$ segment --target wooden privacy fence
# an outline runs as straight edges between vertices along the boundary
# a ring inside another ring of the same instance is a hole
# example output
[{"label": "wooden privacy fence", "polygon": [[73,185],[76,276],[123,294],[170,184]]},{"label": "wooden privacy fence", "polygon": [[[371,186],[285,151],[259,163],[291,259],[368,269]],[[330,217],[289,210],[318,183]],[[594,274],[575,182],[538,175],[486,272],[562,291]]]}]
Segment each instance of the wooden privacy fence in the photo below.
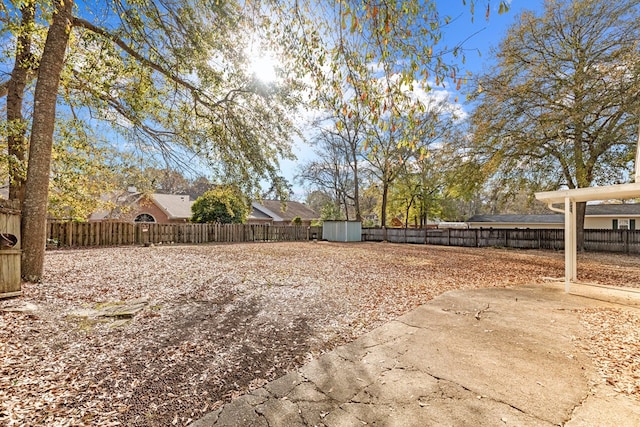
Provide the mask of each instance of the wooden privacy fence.
[{"label": "wooden privacy fence", "polygon": [[[322,227],[238,224],[166,224],[111,222],[48,222],[48,247],[76,247],[174,243],[189,244],[210,243],[304,241],[322,235]],[[411,229],[390,228],[385,230],[380,228],[362,228],[362,241],[381,241],[385,240],[395,243],[406,243],[474,247],[502,247],[528,249],[545,249],[560,250],[564,249],[564,229]],[[601,251],[640,254],[640,230],[585,230],[585,249],[591,251]],[[12,262],[19,262],[19,249],[12,252],[5,252],[7,259],[12,255]]]},{"label": "wooden privacy fence", "polygon": [[244,224],[166,224],[111,222],[89,222],[85,223],[71,222],[48,222],[47,227],[47,247],[77,247],[131,245],[136,244],[163,244],[170,243],[193,244],[217,242],[221,243],[240,242],[266,242],[289,241],[302,241],[310,239],[314,232],[320,235],[321,227],[260,225]]},{"label": "wooden privacy fence", "polygon": [[[391,228],[386,230],[386,240],[395,243],[410,243],[454,246],[477,247],[502,247],[528,249],[547,249],[560,250],[564,249],[564,229],[403,229]],[[630,253],[640,253],[640,230],[585,230],[585,250]],[[380,228],[362,228],[362,241],[384,241],[385,230]]]}]

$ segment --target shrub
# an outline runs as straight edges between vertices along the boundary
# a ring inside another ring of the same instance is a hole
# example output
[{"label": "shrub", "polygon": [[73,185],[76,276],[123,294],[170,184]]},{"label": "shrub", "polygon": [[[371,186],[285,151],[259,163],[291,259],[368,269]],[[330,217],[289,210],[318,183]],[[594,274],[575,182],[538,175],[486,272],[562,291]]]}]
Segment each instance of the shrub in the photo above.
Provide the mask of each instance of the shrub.
[{"label": "shrub", "polygon": [[203,223],[244,223],[250,212],[250,205],[244,195],[236,188],[232,186],[218,186],[206,192],[193,203],[192,208],[192,222]]}]

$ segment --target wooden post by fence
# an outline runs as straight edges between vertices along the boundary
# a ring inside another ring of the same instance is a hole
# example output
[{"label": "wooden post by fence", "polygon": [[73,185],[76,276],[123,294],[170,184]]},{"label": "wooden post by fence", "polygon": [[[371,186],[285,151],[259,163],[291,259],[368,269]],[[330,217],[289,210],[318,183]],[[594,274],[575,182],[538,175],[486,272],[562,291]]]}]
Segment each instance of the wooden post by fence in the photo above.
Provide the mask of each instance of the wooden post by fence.
[{"label": "wooden post by fence", "polygon": [[20,267],[21,257],[21,247],[20,228],[21,218],[19,209],[20,205],[18,200],[3,201],[0,201],[0,299],[17,296],[21,294],[21,271]]},{"label": "wooden post by fence", "polygon": [[623,234],[624,248],[624,252],[625,254],[629,254],[629,230],[627,229],[625,229]]}]

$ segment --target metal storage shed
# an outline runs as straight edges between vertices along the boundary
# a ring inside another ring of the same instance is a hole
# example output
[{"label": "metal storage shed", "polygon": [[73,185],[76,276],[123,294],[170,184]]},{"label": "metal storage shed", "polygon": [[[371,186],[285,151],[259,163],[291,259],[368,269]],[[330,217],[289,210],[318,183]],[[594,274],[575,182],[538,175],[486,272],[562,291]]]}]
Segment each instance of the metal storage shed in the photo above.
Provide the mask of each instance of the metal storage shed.
[{"label": "metal storage shed", "polygon": [[362,240],[362,231],[361,222],[357,221],[323,221],[322,236],[323,240],[339,242],[358,242]]}]

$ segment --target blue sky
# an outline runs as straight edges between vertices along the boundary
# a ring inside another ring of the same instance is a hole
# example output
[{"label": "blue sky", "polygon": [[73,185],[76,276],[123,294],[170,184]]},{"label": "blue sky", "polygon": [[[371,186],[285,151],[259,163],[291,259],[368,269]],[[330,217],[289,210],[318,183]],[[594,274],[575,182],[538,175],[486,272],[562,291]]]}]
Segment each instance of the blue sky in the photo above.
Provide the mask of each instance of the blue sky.
[{"label": "blue sky", "polygon": [[[461,0],[436,0],[438,9],[442,16],[449,16],[454,19],[446,30],[441,44],[451,47],[464,41],[464,48],[466,52],[466,60],[464,64],[460,64],[460,69],[463,74],[468,71],[476,75],[487,69],[493,62],[493,56],[490,49],[497,48],[500,42],[521,13],[526,10],[532,10],[539,14],[543,11],[544,0],[511,0],[510,11],[502,14],[498,14],[499,0],[490,0],[491,8],[488,21],[486,17],[487,0],[476,0],[475,13],[473,20],[468,1],[466,7]],[[294,199],[304,200],[304,190],[298,183],[294,183],[297,165],[313,158],[312,148],[298,141],[293,148],[298,160],[294,161],[283,161],[281,167],[283,174],[294,187]],[[452,102],[457,94],[462,108],[468,112],[470,107],[464,104],[467,87],[463,86],[458,94],[452,93],[450,97]]]},{"label": "blue sky", "polygon": [[444,45],[454,45],[465,40],[466,62],[462,67],[475,74],[480,72],[492,62],[491,48],[497,48],[500,42],[521,13],[526,10],[532,10],[538,13],[542,13],[544,0],[512,0],[509,12],[498,14],[499,0],[491,0],[491,8],[488,21],[486,17],[486,0],[476,0],[475,16],[473,22],[468,3],[464,6],[462,0],[438,0],[438,8],[442,13],[450,16],[455,19],[450,28],[446,30]]}]

